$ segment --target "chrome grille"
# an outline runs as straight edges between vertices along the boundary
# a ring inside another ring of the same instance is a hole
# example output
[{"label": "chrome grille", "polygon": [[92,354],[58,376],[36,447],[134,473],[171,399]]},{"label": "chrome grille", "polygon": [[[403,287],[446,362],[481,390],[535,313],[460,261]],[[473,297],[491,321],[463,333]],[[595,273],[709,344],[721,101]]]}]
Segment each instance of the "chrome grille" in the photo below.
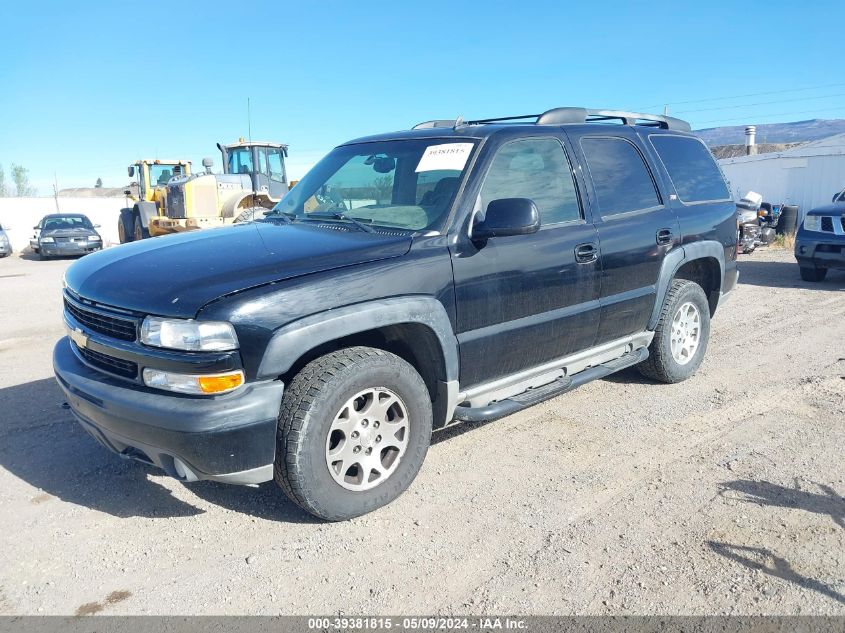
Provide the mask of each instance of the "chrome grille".
[{"label": "chrome grille", "polygon": [[129,319],[112,316],[106,313],[89,309],[65,298],[65,310],[78,322],[93,331],[121,340],[132,341],[136,340],[136,322]]}]

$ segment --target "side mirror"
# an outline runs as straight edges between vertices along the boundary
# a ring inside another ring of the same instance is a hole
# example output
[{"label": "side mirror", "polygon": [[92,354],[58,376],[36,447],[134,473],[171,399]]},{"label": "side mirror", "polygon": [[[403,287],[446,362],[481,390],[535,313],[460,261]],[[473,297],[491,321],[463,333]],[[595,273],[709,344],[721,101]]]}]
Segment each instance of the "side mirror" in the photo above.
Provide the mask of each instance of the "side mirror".
[{"label": "side mirror", "polygon": [[38,230],[39,229],[39,225],[38,227],[37,225],[33,227],[34,230]]},{"label": "side mirror", "polygon": [[494,237],[501,237],[532,234],[538,231],[540,227],[539,213],[536,206],[532,200],[525,198],[504,198],[491,201],[486,208],[485,220],[472,227],[472,239],[486,239]]},{"label": "side mirror", "polygon": [[130,196],[132,193],[130,189],[125,189],[123,192],[125,196]]},{"label": "side mirror", "polygon": [[128,167],[127,171],[130,178],[134,177],[135,172],[135,168],[134,165]]},{"label": "side mirror", "polygon": [[94,224],[93,227],[96,228],[101,228],[101,225],[99,224]]}]

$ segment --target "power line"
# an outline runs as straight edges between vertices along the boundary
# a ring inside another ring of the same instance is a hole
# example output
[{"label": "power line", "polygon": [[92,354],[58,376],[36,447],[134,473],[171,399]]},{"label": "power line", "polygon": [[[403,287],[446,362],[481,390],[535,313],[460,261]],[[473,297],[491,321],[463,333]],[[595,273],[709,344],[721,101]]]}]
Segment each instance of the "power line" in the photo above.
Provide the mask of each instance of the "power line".
[{"label": "power line", "polygon": [[742,117],[738,117],[725,119],[719,119],[697,122],[697,125],[701,125],[711,123],[722,123],[728,121],[736,121],[740,120],[745,121],[752,125],[754,121],[764,118],[783,116],[791,116],[801,114],[813,113],[817,114],[823,112],[836,112],[845,111],[845,106],[835,108],[821,109],[777,113],[762,115],[747,115]]},{"label": "power line", "polygon": [[683,111],[676,112],[676,114],[684,114],[722,110],[736,109],[741,108],[784,103],[788,103],[827,98],[841,97],[845,96],[845,93],[838,93],[838,94],[814,96],[815,97],[804,97],[792,99],[783,99],[771,101],[723,106]]},{"label": "power line", "polygon": [[675,106],[728,100],[733,99],[780,94],[825,88],[845,86],[845,83],[834,83],[800,88],[779,90],[728,96],[716,97],[693,100],[664,103],[653,105],[634,108],[635,111],[648,110],[654,108],[661,108],[665,105]]}]

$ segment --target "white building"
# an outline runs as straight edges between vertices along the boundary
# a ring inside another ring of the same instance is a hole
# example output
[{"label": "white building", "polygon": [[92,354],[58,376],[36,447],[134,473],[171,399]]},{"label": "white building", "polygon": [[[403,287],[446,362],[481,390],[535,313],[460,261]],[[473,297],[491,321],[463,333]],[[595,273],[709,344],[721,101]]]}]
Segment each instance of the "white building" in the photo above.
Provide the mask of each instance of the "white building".
[{"label": "white building", "polygon": [[722,159],[719,163],[731,186],[732,192],[738,201],[749,189],[760,193],[766,202],[798,205],[801,216],[812,208],[830,203],[834,193],[845,189],[845,134],[840,134],[806,144],[787,151]]}]

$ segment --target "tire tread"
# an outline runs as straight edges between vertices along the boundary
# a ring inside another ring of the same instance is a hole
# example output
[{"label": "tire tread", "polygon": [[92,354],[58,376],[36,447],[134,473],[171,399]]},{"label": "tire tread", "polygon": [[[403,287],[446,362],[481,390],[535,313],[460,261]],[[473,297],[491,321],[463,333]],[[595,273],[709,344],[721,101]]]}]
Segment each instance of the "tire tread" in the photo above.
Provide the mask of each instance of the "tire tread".
[{"label": "tire tread", "polygon": [[306,511],[326,517],[331,515],[321,506],[317,500],[309,497],[305,488],[294,474],[298,471],[299,453],[297,449],[301,444],[298,440],[301,435],[307,432],[308,414],[313,404],[326,386],[329,378],[359,362],[382,356],[394,355],[382,350],[365,347],[350,347],[330,353],[316,359],[305,366],[292,380],[283,397],[277,426],[277,450],[285,459],[275,459],[274,468],[275,480],[290,500]]},{"label": "tire tread", "polygon": [[[676,298],[692,286],[700,288],[695,282],[683,279],[673,279],[664,299],[655,330],[656,334],[649,348],[649,357],[637,366],[640,373],[646,377],[660,382],[669,383],[678,382],[668,371],[669,363],[666,361],[671,360],[671,352],[659,343],[659,333],[666,327],[671,327],[672,314]],[[669,358],[665,357],[669,353]]]}]

